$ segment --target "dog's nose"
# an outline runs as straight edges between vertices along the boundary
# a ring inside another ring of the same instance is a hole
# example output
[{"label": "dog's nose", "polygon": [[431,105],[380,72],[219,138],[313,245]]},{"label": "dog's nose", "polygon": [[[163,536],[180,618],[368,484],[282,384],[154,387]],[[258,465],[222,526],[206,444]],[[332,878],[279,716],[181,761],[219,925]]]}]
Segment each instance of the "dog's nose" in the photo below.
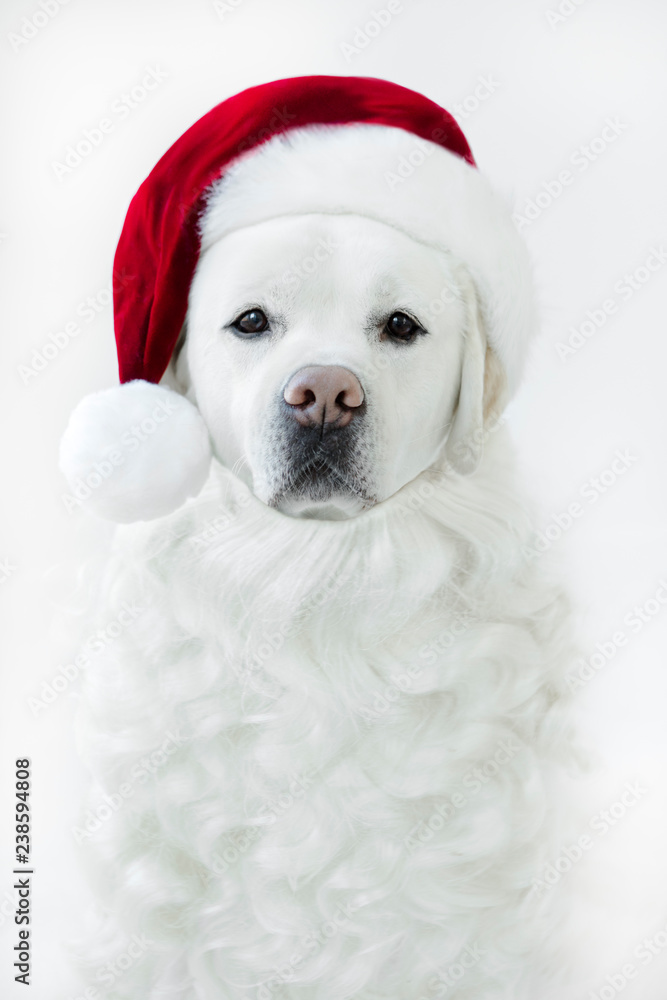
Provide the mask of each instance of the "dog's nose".
[{"label": "dog's nose", "polygon": [[364,394],[361,386],[355,375],[344,367],[331,365],[308,366],[297,372],[289,381],[284,391],[285,402],[292,408],[296,419],[303,426],[334,424],[338,427],[343,427],[350,423],[356,411],[364,401]]}]

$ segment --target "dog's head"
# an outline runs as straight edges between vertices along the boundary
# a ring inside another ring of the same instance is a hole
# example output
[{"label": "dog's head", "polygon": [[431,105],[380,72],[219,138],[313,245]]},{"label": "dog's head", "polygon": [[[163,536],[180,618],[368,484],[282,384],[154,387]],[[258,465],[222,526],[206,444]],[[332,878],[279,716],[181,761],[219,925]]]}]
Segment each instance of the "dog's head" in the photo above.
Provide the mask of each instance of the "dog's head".
[{"label": "dog's head", "polygon": [[[451,115],[419,95],[387,82],[362,78],[311,77],[265,84],[221,103],[177,140],[142,184],[130,206],[114,261],[114,317],[121,386],[88,397],[74,411],[61,445],[61,466],[73,490],[95,490],[89,505],[103,516],[119,521],[148,520],[168,514],[200,491],[209,472],[211,449],[266,503],[288,514],[329,519],[352,516],[389,497],[434,464],[464,475],[477,468],[490,414],[500,411],[518,387],[535,322],[529,258],[507,206],[477,169],[466,140]],[[134,440],[135,427],[150,443],[132,458],[118,449],[118,442]],[[290,95],[278,127],[274,95]]]},{"label": "dog's head", "polygon": [[172,375],[181,391],[196,403],[208,427],[217,457],[247,482],[260,499],[288,514],[333,518],[354,515],[393,494],[436,460],[442,453],[457,472],[470,472],[478,462],[485,419],[502,398],[502,369],[487,345],[476,292],[469,274],[451,255],[419,242],[389,225],[356,215],[314,214],[277,218],[230,233],[211,245],[201,256],[191,290],[186,334],[172,361]]}]

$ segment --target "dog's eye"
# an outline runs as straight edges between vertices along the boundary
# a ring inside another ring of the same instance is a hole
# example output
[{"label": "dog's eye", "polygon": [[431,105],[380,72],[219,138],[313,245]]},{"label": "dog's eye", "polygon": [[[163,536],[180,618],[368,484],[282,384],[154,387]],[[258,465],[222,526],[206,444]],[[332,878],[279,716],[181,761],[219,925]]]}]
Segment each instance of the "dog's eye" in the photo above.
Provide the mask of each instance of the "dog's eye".
[{"label": "dog's eye", "polygon": [[231,325],[233,329],[243,334],[257,334],[265,331],[269,327],[268,319],[263,311],[259,309],[251,309],[235,319]]},{"label": "dog's eye", "polygon": [[422,329],[416,322],[403,312],[396,312],[391,315],[386,324],[384,331],[386,334],[394,339],[404,342],[411,342]]}]

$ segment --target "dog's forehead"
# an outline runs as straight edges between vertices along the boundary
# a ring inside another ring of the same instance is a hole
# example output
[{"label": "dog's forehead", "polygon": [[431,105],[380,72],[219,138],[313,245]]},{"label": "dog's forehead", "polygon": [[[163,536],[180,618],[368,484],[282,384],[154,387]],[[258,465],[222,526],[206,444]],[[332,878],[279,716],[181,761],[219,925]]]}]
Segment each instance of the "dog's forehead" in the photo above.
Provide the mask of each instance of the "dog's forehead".
[{"label": "dog's forehead", "polygon": [[207,251],[208,284],[220,294],[248,299],[260,294],[269,296],[287,307],[298,305],[327,307],[332,296],[349,304],[372,301],[378,304],[390,304],[398,299],[442,296],[444,290],[456,288],[454,261],[446,252],[420,243],[402,232],[377,221],[354,215],[318,215],[277,218],[230,233]]}]

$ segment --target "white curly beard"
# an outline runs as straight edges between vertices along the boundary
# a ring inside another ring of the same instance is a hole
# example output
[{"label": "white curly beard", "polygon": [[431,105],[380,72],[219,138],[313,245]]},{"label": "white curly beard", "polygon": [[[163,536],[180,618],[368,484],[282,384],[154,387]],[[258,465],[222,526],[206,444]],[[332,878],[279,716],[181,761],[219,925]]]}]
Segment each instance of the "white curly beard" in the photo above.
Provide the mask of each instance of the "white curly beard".
[{"label": "white curly beard", "polygon": [[[261,504],[234,476],[216,463],[202,495],[168,518],[120,529],[107,577],[106,608],[132,600],[142,610],[87,674],[82,746],[99,786],[79,835],[104,873],[99,889],[110,917],[88,946],[90,980],[104,995],[125,1000],[269,1000],[417,1000],[445,995],[456,1000],[517,1000],[558,994],[558,896],[534,888],[561,840],[559,774],[573,759],[565,672],[571,656],[566,604],[560,591],[542,578],[542,563],[523,554],[531,539],[529,520],[514,497],[503,432],[497,432],[477,475],[463,479],[432,468],[392,498],[354,519],[334,522],[290,518]],[[134,934],[137,957],[125,968],[103,965],[122,952]]]}]

